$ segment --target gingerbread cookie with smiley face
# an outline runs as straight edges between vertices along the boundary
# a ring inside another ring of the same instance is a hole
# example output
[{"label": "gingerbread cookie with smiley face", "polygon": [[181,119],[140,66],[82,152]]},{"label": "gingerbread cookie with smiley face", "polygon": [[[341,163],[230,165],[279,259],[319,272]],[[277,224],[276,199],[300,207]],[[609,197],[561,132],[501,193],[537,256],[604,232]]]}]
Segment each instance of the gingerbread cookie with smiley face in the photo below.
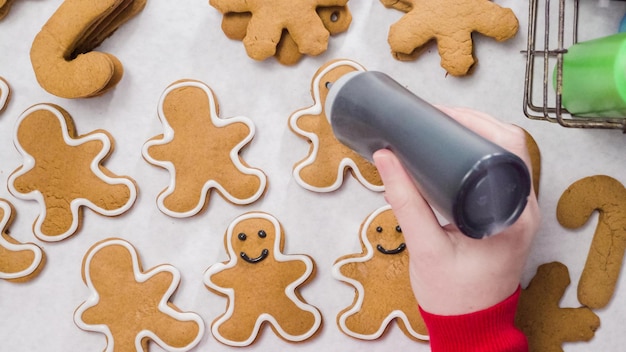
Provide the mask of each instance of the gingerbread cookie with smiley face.
[{"label": "gingerbread cookie with smiley face", "polygon": [[226,311],[212,322],[211,331],[217,340],[227,345],[236,346],[248,346],[255,341],[263,325],[268,324],[279,337],[290,342],[298,342],[306,340],[315,335],[322,323],[321,315],[317,308],[305,302],[298,289],[314,277],[315,268],[313,260],[305,255],[291,255],[283,254],[284,238],[282,227],[276,218],[266,213],[252,212],[240,216],[231,223],[225,235],[225,244],[229,257],[229,261],[216,264],[208,268],[204,276],[205,285],[212,291],[224,296],[228,299]]},{"label": "gingerbread cookie with smiley face", "polygon": [[360,235],[362,252],[341,257],[335,262],[332,273],[335,278],[354,287],[356,296],[351,305],[340,312],[337,317],[337,323],[341,331],[347,335],[358,339],[371,340],[376,339],[383,335],[391,322],[395,320],[405,335],[414,340],[428,340],[427,329],[417,308],[418,304],[411,288],[409,274],[409,256],[400,227],[390,206],[384,206],[370,214],[361,226]]}]

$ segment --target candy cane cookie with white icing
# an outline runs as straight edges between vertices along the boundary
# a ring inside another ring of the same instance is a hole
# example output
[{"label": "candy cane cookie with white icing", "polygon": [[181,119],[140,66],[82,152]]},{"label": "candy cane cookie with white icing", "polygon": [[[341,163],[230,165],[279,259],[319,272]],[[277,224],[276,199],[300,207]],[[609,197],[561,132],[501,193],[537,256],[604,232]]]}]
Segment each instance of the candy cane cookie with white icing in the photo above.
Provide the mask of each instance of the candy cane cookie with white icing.
[{"label": "candy cane cookie with white icing", "polygon": [[7,81],[0,77],[0,113],[3,112],[7,105],[9,101],[11,94],[10,86],[8,85]]},{"label": "candy cane cookie with white icing", "polygon": [[263,195],[267,186],[267,177],[261,170],[249,167],[240,156],[241,149],[252,141],[255,131],[255,126],[249,118],[241,116],[226,118],[218,117],[218,104],[212,91],[206,84],[193,80],[182,80],[173,83],[164,91],[159,102],[158,115],[164,130],[163,134],[154,137],[144,144],[142,154],[145,160],[154,165],[166,169],[170,175],[170,184],[157,197],[158,208],[167,215],[181,218],[195,215],[204,209],[209,202],[211,190],[215,190],[228,201],[237,205],[245,205],[253,203]]},{"label": "candy cane cookie with white icing", "polygon": [[345,173],[349,170],[358,181],[367,188],[373,191],[380,192],[384,190],[378,171],[374,165],[336,139],[323,109],[330,85],[346,73],[366,70],[359,64],[349,60],[335,60],[326,64],[319,69],[312,80],[311,92],[314,100],[314,105],[310,107],[296,111],[289,118],[289,127],[293,132],[307,140],[309,144],[309,152],[307,157],[294,165],[293,175],[297,183],[304,188],[316,192],[331,192],[336,190],[342,185]]},{"label": "candy cane cookie with white icing", "polygon": [[23,158],[23,164],[10,175],[8,181],[9,191],[17,198],[37,201],[41,208],[33,226],[33,231],[38,238],[45,241],[60,241],[76,233],[82,223],[82,209],[87,208],[99,214],[110,217],[121,215],[132,207],[137,195],[136,185],[131,178],[116,175],[103,166],[103,162],[113,151],[113,138],[105,131],[99,130],[83,135],[77,135],[73,120],[69,114],[61,107],[49,104],[38,104],[27,109],[17,120],[13,143]]},{"label": "candy cane cookie with white icing", "polygon": [[371,213],[362,224],[360,232],[361,253],[347,255],[338,259],[333,266],[332,273],[335,278],[354,287],[355,291],[355,298],[351,305],[340,312],[337,317],[337,323],[341,331],[351,337],[366,340],[373,340],[382,336],[393,320],[397,321],[398,325],[407,337],[420,341],[428,340],[428,332],[418,309],[418,303],[414,296],[410,283],[409,272],[409,256],[401,229],[390,206],[386,205]]},{"label": "candy cane cookie with white icing", "polygon": [[171,302],[171,298],[180,284],[181,278],[180,272],[172,265],[159,265],[147,271],[143,270],[137,251],[128,241],[112,238],[97,243],[89,249],[83,260],[82,277],[90,292],[89,298],[77,308],[74,314],[74,320],[77,326],[83,330],[97,332],[105,335],[107,344],[105,351],[148,351],[150,340],[166,351],[179,352],[190,350],[198,344],[204,333],[204,323],[198,314],[191,312],[183,312]]},{"label": "candy cane cookie with white icing", "polygon": [[276,218],[266,213],[258,212],[250,212],[237,217],[229,226],[225,235],[225,244],[230,261],[215,264],[209,267],[204,275],[204,283],[210,290],[226,297],[228,301],[225,313],[214,320],[211,327],[212,333],[217,340],[227,345],[236,346],[248,346],[256,340],[263,325],[267,323],[278,336],[289,342],[300,342],[312,338],[321,326],[322,318],[317,308],[307,303],[297,290],[314,277],[315,265],[312,259],[305,255],[283,254],[284,238],[282,227]]},{"label": "candy cane cookie with white icing", "polygon": [[13,220],[15,212],[13,206],[6,200],[0,198],[0,279],[16,282],[23,282],[28,281],[38,275],[45,263],[45,255],[40,247],[32,243],[20,243],[9,235],[8,228]]}]

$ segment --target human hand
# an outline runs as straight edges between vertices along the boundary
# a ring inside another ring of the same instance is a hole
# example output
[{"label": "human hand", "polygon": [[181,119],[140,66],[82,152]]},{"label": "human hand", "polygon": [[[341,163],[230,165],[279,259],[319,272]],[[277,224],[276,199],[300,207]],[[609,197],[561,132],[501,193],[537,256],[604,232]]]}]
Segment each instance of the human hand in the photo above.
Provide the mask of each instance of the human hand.
[{"label": "human hand", "polygon": [[[413,180],[391,151],[384,149],[376,152],[373,158],[385,186],[385,198],[391,206],[402,229],[409,252],[411,283],[413,291],[421,308],[430,313],[440,315],[459,315],[486,309],[504,300],[515,292],[518,287],[532,241],[539,227],[540,215],[534,190],[530,192],[526,207],[516,222],[498,234],[481,239],[474,239],[466,236],[453,224],[441,226],[430,206],[417,189]],[[469,109],[440,107],[442,111],[478,134],[519,156],[531,170],[531,165],[523,130],[515,126],[501,122],[486,114]]]}]

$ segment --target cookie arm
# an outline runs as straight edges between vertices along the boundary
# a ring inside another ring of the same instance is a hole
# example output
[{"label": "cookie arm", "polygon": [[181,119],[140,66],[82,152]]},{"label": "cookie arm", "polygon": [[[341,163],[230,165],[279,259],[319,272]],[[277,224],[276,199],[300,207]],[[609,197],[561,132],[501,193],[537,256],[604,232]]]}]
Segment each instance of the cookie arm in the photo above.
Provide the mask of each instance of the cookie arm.
[{"label": "cookie arm", "polygon": [[473,17],[475,20],[475,30],[482,34],[493,38],[498,41],[502,41],[511,38],[517,33],[519,25],[517,18],[512,10],[507,8],[503,8],[489,1],[485,1],[482,6],[480,11],[476,11]]},{"label": "cookie arm", "polygon": [[528,352],[528,342],[523,333],[515,327],[514,323],[517,306],[522,288],[518,288],[515,293],[503,301],[487,309],[472,313],[453,316],[442,316],[429,313],[420,308],[420,311],[429,331],[431,350],[435,352],[447,351],[468,352],[473,352],[477,351],[486,352],[508,351],[513,352]]},{"label": "cookie arm", "polygon": [[239,13],[244,12],[248,12],[251,10],[247,0],[209,0],[209,4],[215,8],[220,12],[224,14],[231,12],[237,12]]}]

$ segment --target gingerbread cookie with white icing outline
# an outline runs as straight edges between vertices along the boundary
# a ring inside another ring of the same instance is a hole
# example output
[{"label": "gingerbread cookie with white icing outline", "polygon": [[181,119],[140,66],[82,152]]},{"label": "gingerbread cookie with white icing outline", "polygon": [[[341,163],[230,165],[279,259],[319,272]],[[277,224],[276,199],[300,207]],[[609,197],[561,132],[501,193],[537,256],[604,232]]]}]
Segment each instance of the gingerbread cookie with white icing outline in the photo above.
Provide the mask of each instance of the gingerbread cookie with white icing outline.
[{"label": "gingerbread cookie with white icing outline", "polygon": [[32,243],[20,243],[9,235],[8,228],[13,221],[15,212],[13,206],[6,199],[0,199],[0,279],[15,282],[23,282],[28,281],[37,276],[44,266],[45,260],[45,255],[40,247]]},{"label": "gingerbread cookie with white icing outline", "polygon": [[374,165],[358,154],[337,140],[333,133],[325,112],[325,101],[329,90],[328,85],[347,73],[354,71],[366,71],[363,67],[354,61],[346,60],[334,60],[322,66],[317,72],[312,81],[311,92],[314,102],[313,106],[294,112],[289,118],[289,126],[292,131],[309,142],[309,152],[307,157],[294,165],[293,175],[297,183],[304,188],[316,192],[330,192],[336,190],[343,184],[344,176],[348,170],[362,185],[373,191],[382,192],[384,188],[378,171]]},{"label": "gingerbread cookie with white icing outline", "polygon": [[8,85],[7,81],[0,77],[0,113],[2,113],[8,104],[11,94],[10,86]]},{"label": "gingerbread cookie with white icing outline", "polygon": [[204,275],[204,284],[212,291],[228,298],[226,311],[212,323],[211,330],[215,338],[226,345],[237,346],[247,346],[253,343],[259,335],[263,325],[268,324],[279,337],[290,342],[299,342],[312,338],[318,331],[322,323],[322,317],[317,308],[305,302],[298,289],[314,277],[315,271],[315,264],[309,256],[298,254],[283,254],[284,236],[282,227],[276,218],[269,214],[260,212],[252,212],[241,215],[230,223],[225,235],[225,245],[230,259],[226,262],[218,263],[209,267]]},{"label": "gingerbread cookie with white icing outline", "polygon": [[196,346],[204,335],[204,324],[200,316],[191,312],[183,312],[170,301],[181,280],[180,272],[172,265],[159,265],[147,271],[143,270],[137,251],[128,241],[112,238],[97,243],[89,249],[83,260],[82,273],[83,280],[90,292],[89,298],[77,308],[74,314],[74,323],[83,330],[97,332],[105,335],[107,344],[105,351],[148,351],[149,341],[153,341],[166,351],[178,352],[187,351]]},{"label": "gingerbread cookie with white icing outline", "polygon": [[223,119],[218,116],[218,104],[212,90],[203,82],[192,80],[181,80],[170,85],[161,96],[158,109],[158,115],[164,129],[164,133],[154,137],[143,145],[142,154],[145,160],[154,165],[168,170],[170,174],[170,185],[160,193],[157,199],[158,208],[164,213],[173,217],[188,217],[199,213],[208,203],[211,190],[215,189],[220,195],[230,202],[237,205],[245,205],[253,203],[263,195],[267,186],[267,177],[261,170],[249,167],[241,158],[240,152],[243,147],[250,143],[255,134],[255,126],[249,118],[240,116]]},{"label": "gingerbread cookie with white icing outline", "polygon": [[60,241],[76,233],[82,223],[82,209],[88,208],[101,215],[111,217],[120,215],[131,208],[137,198],[137,190],[134,181],[128,177],[115,175],[101,164],[113,151],[113,138],[105,131],[99,130],[83,135],[77,135],[73,120],[69,114],[59,106],[48,104],[38,104],[28,108],[17,120],[14,137],[14,145],[23,158],[23,164],[10,175],[8,181],[9,191],[17,198],[37,201],[40,206],[39,214],[33,226],[33,231],[38,238],[45,241]]},{"label": "gingerbread cookie with white icing outline", "polygon": [[407,337],[419,341],[425,341],[429,339],[426,326],[417,308],[418,304],[410,285],[409,268],[409,256],[401,229],[390,206],[386,205],[371,213],[362,224],[360,231],[361,253],[346,255],[336,260],[332,270],[333,277],[354,287],[355,291],[354,302],[337,315],[337,323],[341,331],[351,337],[366,340],[374,340],[382,336],[394,319]]}]

